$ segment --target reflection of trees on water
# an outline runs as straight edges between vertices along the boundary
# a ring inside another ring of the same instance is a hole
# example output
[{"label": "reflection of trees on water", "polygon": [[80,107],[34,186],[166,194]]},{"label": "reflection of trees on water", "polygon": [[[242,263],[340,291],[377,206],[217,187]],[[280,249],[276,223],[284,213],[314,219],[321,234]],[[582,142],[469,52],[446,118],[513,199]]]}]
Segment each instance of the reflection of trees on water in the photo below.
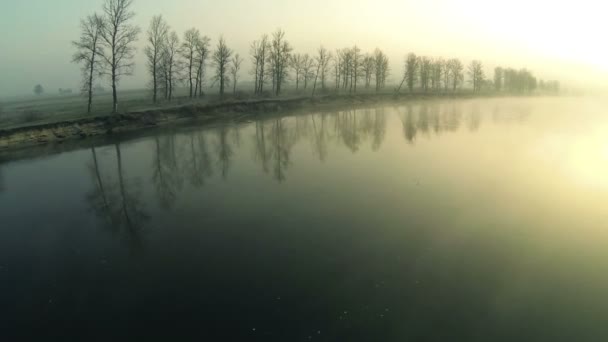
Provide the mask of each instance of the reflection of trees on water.
[{"label": "reflection of trees on water", "polygon": [[290,152],[292,147],[295,143],[295,134],[291,135],[287,124],[284,123],[284,119],[275,119],[271,125],[270,134],[270,154],[273,165],[273,172],[275,179],[279,182],[283,182],[286,178],[286,171],[290,164]]},{"label": "reflection of trees on water", "polygon": [[4,179],[1,167],[0,170],[0,192],[4,191],[5,190]]},{"label": "reflection of trees on water", "polygon": [[87,200],[92,210],[105,221],[104,224],[114,232],[122,234],[133,248],[141,244],[141,231],[148,217],[141,199],[142,189],[141,180],[137,178],[129,179],[124,168],[121,148],[118,142],[114,147],[117,167],[106,170],[108,175],[104,176],[103,171],[96,149],[91,147],[92,159],[89,168],[94,185],[93,190],[87,194]]},{"label": "reflection of trees on water", "polygon": [[[454,132],[460,129],[462,121],[462,111],[461,104],[454,104],[424,103],[417,105],[408,104],[403,109],[398,109],[401,113],[399,114],[402,124],[402,129],[404,137],[409,144],[414,144],[421,133],[425,137],[430,137],[432,132],[436,135],[440,135],[446,132]],[[481,123],[481,115],[479,107],[473,109],[467,118],[467,125],[471,131],[477,130]]]},{"label": "reflection of trees on water", "polygon": [[[297,143],[308,143],[314,157],[323,162],[331,157],[331,148],[341,146],[356,154],[367,146],[374,151],[381,147],[385,139],[388,119],[384,107],[370,109],[323,112],[286,118],[277,118],[257,121],[249,127],[227,124],[203,131],[198,130],[177,134],[170,132],[154,137],[149,180],[153,183],[154,195],[162,209],[174,208],[177,199],[186,182],[194,188],[202,188],[215,173],[226,180],[228,176],[238,147],[250,147],[255,162],[278,182],[287,181],[289,170],[293,167],[292,152]],[[89,166],[93,187],[87,195],[88,204],[106,224],[117,232],[127,233],[131,241],[138,241],[139,232],[148,217],[141,199],[142,188],[141,179],[129,177],[120,144],[115,144],[111,150],[104,149],[105,153],[111,152],[111,159],[100,157],[99,149],[91,148],[91,159]],[[446,103],[429,102],[418,104],[409,104],[394,109],[401,121],[404,138],[411,144],[421,137],[457,131],[463,126],[471,131],[477,131],[482,124],[484,108],[478,104]],[[524,120],[531,113],[527,106],[490,110],[494,122],[511,122]],[[251,137],[252,146],[242,146],[243,139],[248,139],[244,134]],[[0,190],[3,184],[0,176]]]},{"label": "reflection of trees on water", "polygon": [[198,188],[202,187],[205,183],[205,179],[211,177],[213,174],[212,160],[208,150],[207,139],[203,133],[199,132],[193,134],[188,138],[189,144],[187,151],[185,153],[185,158],[184,168],[188,177],[190,184]]},{"label": "reflection of trees on water", "polygon": [[478,104],[474,104],[472,107],[470,114],[467,119],[467,125],[468,129],[472,132],[474,132],[478,130],[481,123],[481,114],[480,109]]},{"label": "reflection of trees on water", "polygon": [[327,115],[322,114],[315,119],[315,115],[309,115],[312,122],[313,136],[313,149],[314,153],[319,160],[323,162],[327,159],[328,149],[327,143],[328,137],[326,129],[326,123]]},{"label": "reflection of trees on water", "polygon": [[222,178],[226,179],[228,174],[229,169],[231,165],[231,159],[233,155],[233,151],[232,147],[228,138],[229,131],[229,127],[226,125],[222,125],[217,131],[217,141],[216,145],[217,163],[222,176]]},{"label": "reflection of trees on water", "polygon": [[505,108],[497,106],[491,109],[485,109],[478,103],[467,104],[459,103],[444,103],[428,102],[430,103],[409,104],[401,108],[396,108],[402,123],[402,128],[404,137],[409,144],[414,144],[419,135],[430,136],[431,131],[438,135],[448,132],[454,132],[459,130],[463,124],[471,132],[477,132],[483,123],[483,117],[484,110],[490,112],[495,123],[502,123],[521,122],[527,119],[531,112],[531,107],[524,105],[519,105]]},{"label": "reflection of trees on water", "polygon": [[153,162],[153,171],[152,180],[155,185],[161,207],[168,209],[172,209],[178,193],[181,189],[183,185],[183,179],[178,161],[178,156],[176,142],[176,135],[170,134],[159,137],[155,137],[155,152]]},{"label": "reflection of trees on water", "polygon": [[254,144],[254,153],[253,151],[254,160],[260,163],[264,172],[268,173],[269,169],[268,162],[269,159],[268,154],[268,148],[266,142],[266,125],[264,121],[256,121],[255,125]]},{"label": "reflection of trees on water", "polygon": [[406,106],[406,112],[405,117],[402,121],[403,125],[403,129],[404,135],[406,139],[410,144],[414,143],[416,136],[417,131],[416,126],[414,122],[414,117],[413,110],[411,105]]},{"label": "reflection of trees on water", "polygon": [[281,183],[287,178],[287,172],[291,164],[291,151],[296,144],[301,141],[308,141],[312,147],[313,155],[321,161],[325,161],[329,155],[329,147],[332,143],[346,146],[351,152],[356,153],[364,142],[371,141],[372,150],[379,149],[385,137],[386,131],[386,116],[383,109],[370,109],[363,111],[348,110],[331,113],[319,113],[288,118],[274,119],[270,121],[257,121],[255,125],[253,153],[254,160],[260,164],[266,174],[272,168],[274,178]]},{"label": "reflection of trees on water", "polygon": [[[367,109],[316,113],[285,118],[276,118],[257,121],[249,127],[227,124],[203,131],[198,130],[177,134],[172,132],[161,134],[153,139],[153,152],[150,171],[155,194],[161,209],[172,209],[186,181],[193,188],[200,188],[215,174],[227,179],[236,153],[241,148],[249,148],[255,162],[278,182],[286,181],[293,162],[291,154],[297,143],[308,143],[314,157],[323,162],[331,157],[331,148],[342,146],[355,154],[367,147],[374,151],[382,147],[387,132],[388,116],[383,107]],[[113,147],[116,167],[112,170],[101,159],[96,148],[91,149],[92,157],[90,167],[95,189],[88,196],[92,208],[107,220],[109,224],[118,227],[124,226],[135,227],[141,225],[146,216],[139,200],[140,185],[137,179],[126,179],[120,143]],[[391,108],[398,116],[402,124],[402,131],[407,143],[414,144],[418,138],[458,131],[463,125],[470,131],[477,131],[482,123],[484,108],[476,103],[470,106],[459,103],[428,102]],[[523,106],[503,113],[497,109],[492,113],[495,121],[503,120],[508,122],[524,119],[530,112]],[[253,144],[242,144],[243,139],[248,140]]]},{"label": "reflection of trees on water", "polygon": [[278,118],[271,121],[258,121],[255,125],[253,157],[256,162],[260,163],[262,169],[266,174],[272,168],[274,178],[279,182],[283,182],[286,178],[286,174],[287,170],[290,165],[290,157],[291,149],[298,140],[298,136],[302,137],[308,135],[308,124],[305,119],[296,120],[292,126],[288,125],[289,119]]}]

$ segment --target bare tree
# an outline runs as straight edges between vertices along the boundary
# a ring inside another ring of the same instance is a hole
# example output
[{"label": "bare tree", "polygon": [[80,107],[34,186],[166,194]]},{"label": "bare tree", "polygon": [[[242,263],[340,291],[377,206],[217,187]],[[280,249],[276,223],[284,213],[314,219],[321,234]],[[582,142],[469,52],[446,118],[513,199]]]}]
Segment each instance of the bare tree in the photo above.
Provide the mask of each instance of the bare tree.
[{"label": "bare tree", "polygon": [[332,53],[322,46],[318,50],[318,55],[316,59],[316,63],[318,64],[320,74],[321,82],[321,87],[324,91],[326,88],[326,81],[329,65],[332,58]]},{"label": "bare tree", "polygon": [[357,85],[361,70],[361,50],[356,45],[352,48],[351,52],[352,60],[351,68],[352,66],[351,77],[351,87],[352,89],[356,94],[357,90]]},{"label": "bare tree", "polygon": [[209,56],[210,44],[211,39],[206,36],[201,36],[196,45],[196,53],[195,57],[197,65],[196,77],[195,82],[195,88],[194,95],[200,97],[203,95],[202,89],[204,76],[205,72],[205,64],[208,57]]},{"label": "bare tree", "polygon": [[101,30],[101,37],[106,49],[102,50],[101,56],[106,66],[104,73],[111,78],[113,101],[113,113],[118,113],[117,84],[122,76],[132,75],[134,66],[133,59],[136,50],[133,45],[137,41],[140,30],[137,26],[134,26],[130,23],[136,14],[130,10],[134,0],[105,0],[103,6],[104,21],[103,30]]},{"label": "bare tree", "polygon": [[362,66],[363,71],[365,79],[365,88],[368,89],[371,87],[372,78],[374,74],[374,70],[375,64],[374,58],[368,54],[366,54],[363,59]]},{"label": "bare tree", "polygon": [[280,95],[282,86],[288,74],[288,70],[290,55],[292,48],[290,44],[285,39],[285,32],[279,28],[273,35],[270,57],[271,61],[270,65],[273,73],[273,82],[275,95]]},{"label": "bare tree", "polygon": [[380,49],[376,49],[374,53],[373,61],[375,72],[376,91],[380,91],[380,89],[384,88],[386,83],[387,78],[389,73],[389,62],[388,58]]},{"label": "bare tree", "polygon": [[448,62],[448,68],[450,73],[452,84],[452,90],[455,91],[459,87],[462,82],[464,78],[463,71],[464,68],[462,62],[458,59],[450,59]]},{"label": "bare tree", "polygon": [[148,46],[145,48],[145,52],[147,59],[149,71],[152,77],[153,102],[156,103],[159,86],[159,72],[161,60],[161,56],[163,52],[169,29],[168,26],[162,17],[162,15],[153,16],[148,32]]},{"label": "bare tree", "polygon": [[447,92],[450,87],[451,81],[450,62],[448,61],[443,61],[443,71],[444,69],[443,75],[444,91]]},{"label": "bare tree", "polygon": [[426,57],[422,56],[424,57],[419,57],[419,65],[420,81],[421,87],[425,93],[428,91],[429,84],[431,72],[431,62],[430,58]]},{"label": "bare tree", "polygon": [[42,95],[44,93],[44,89],[42,85],[41,84],[37,84],[34,88],[34,93],[38,96]]},{"label": "bare tree", "polygon": [[227,75],[228,71],[228,65],[232,54],[232,50],[227,47],[224,37],[220,37],[217,47],[213,54],[212,58],[216,69],[215,74],[215,81],[219,82],[219,93],[222,98],[225,91],[225,85],[230,81]]},{"label": "bare tree", "polygon": [[232,58],[230,68],[230,73],[232,77],[233,91],[233,95],[236,95],[236,90],[238,79],[238,74],[241,68],[241,65],[243,61],[243,60],[238,53]]},{"label": "bare tree", "polygon": [[295,54],[291,56],[290,61],[290,65],[293,70],[295,74],[296,88],[297,91],[299,88],[300,79],[301,79],[303,75],[304,59],[304,55],[300,54]]},{"label": "bare tree", "polygon": [[315,76],[314,71],[315,63],[314,58],[312,58],[307,54],[305,54],[303,58],[303,72],[304,84],[304,88],[307,89],[308,82]]},{"label": "bare tree", "polygon": [[338,49],[337,51],[336,49],[336,54],[334,60],[334,77],[335,87],[336,91],[339,91],[341,82],[343,63],[343,57],[342,50]]},{"label": "bare tree", "polygon": [[264,86],[266,82],[267,78],[267,71],[268,55],[270,50],[270,46],[269,41],[267,35],[263,35],[260,40],[254,41],[251,45],[251,58],[254,65],[254,70],[252,71],[254,74],[254,80],[255,84],[254,91],[255,94],[262,94]]},{"label": "bare tree", "polygon": [[76,49],[72,59],[73,63],[81,63],[83,78],[82,93],[86,95],[88,100],[87,105],[87,113],[90,114],[92,110],[93,86],[95,79],[100,72],[101,68],[100,62],[97,57],[102,54],[100,40],[100,35],[103,28],[103,20],[98,14],[94,14],[81,21],[80,25],[81,31],[81,35],[78,41],[71,42]]},{"label": "bare tree", "polygon": [[[417,69],[418,71],[419,60],[417,56],[413,53],[407,55],[405,63],[404,77],[402,83],[402,85],[405,80],[410,93],[413,92],[414,87],[417,80],[418,74]],[[402,87],[400,85],[399,89]]]},{"label": "bare tree", "polygon": [[184,33],[184,39],[181,50],[186,64],[187,74],[187,78],[189,82],[189,97],[193,99],[194,93],[195,70],[196,64],[196,59],[197,47],[200,41],[200,33],[197,29],[193,28]]},{"label": "bare tree", "polygon": [[468,74],[470,79],[469,81],[472,85],[475,92],[480,90],[485,78],[483,67],[481,61],[473,60],[468,67]]},{"label": "bare tree", "polygon": [[442,77],[445,71],[444,68],[444,64],[445,64],[442,58],[437,58],[432,61],[431,68],[431,88],[435,91],[440,91],[441,87]]},{"label": "bare tree", "polygon": [[494,70],[494,83],[495,89],[498,93],[499,92],[502,90],[503,80],[503,68],[501,67],[496,67]]},{"label": "bare tree", "polygon": [[164,78],[165,96],[167,100],[171,101],[173,98],[173,90],[175,86],[180,66],[179,60],[180,46],[179,38],[176,32],[173,32],[166,37],[166,41],[163,45],[162,62],[162,66]]}]

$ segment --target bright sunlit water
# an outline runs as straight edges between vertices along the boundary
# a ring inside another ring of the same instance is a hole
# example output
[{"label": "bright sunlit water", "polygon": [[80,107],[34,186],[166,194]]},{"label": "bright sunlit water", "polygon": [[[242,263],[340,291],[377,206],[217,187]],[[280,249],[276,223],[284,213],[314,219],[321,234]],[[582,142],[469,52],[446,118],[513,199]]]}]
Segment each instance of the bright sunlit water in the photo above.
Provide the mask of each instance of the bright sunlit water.
[{"label": "bright sunlit water", "polygon": [[132,140],[126,139],[28,160],[8,161],[0,165],[0,302],[4,316],[0,322],[2,340],[105,340],[290,341],[598,341],[608,340],[608,118],[604,101],[581,98],[509,98],[377,105],[378,107],[309,112],[290,116],[263,115],[253,122],[165,130]]}]

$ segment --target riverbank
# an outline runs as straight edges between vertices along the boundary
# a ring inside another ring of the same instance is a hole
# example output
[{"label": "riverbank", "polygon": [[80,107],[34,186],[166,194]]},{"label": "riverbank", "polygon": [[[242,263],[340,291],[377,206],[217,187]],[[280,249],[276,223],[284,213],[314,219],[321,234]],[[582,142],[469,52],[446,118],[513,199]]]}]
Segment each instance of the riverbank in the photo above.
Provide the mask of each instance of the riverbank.
[{"label": "riverbank", "polygon": [[100,116],[0,130],[0,153],[13,150],[37,146],[62,144],[71,141],[80,141],[91,138],[141,130],[148,128],[160,127],[185,123],[206,124],[226,120],[245,119],[250,116],[266,113],[273,113],[301,109],[328,109],[332,107],[372,104],[380,102],[394,102],[429,99],[488,97],[492,95],[486,94],[481,95],[470,93],[444,94],[439,93],[419,94],[399,94],[383,93],[373,94],[324,95],[313,98],[309,97],[295,97],[239,100],[232,100],[210,104],[192,104],[111,115]]}]

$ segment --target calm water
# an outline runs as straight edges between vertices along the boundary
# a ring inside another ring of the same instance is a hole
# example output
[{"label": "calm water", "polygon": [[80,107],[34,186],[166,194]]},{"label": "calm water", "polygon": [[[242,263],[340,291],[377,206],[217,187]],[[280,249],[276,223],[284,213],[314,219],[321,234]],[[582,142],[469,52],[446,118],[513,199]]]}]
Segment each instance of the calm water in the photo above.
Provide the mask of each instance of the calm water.
[{"label": "calm water", "polygon": [[110,341],[114,340],[281,341],[598,341],[608,340],[608,118],[605,103],[587,99],[537,98],[414,103],[406,105],[312,113],[242,123],[168,131],[135,140],[126,140],[33,159],[0,164],[0,341],[35,340]]}]

